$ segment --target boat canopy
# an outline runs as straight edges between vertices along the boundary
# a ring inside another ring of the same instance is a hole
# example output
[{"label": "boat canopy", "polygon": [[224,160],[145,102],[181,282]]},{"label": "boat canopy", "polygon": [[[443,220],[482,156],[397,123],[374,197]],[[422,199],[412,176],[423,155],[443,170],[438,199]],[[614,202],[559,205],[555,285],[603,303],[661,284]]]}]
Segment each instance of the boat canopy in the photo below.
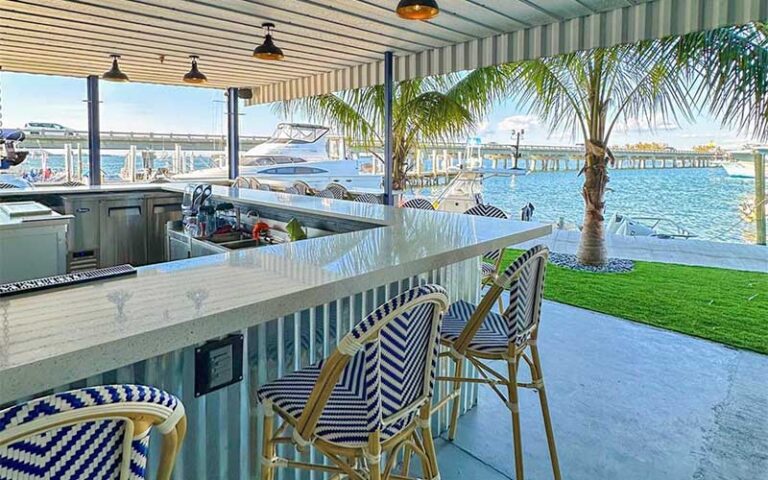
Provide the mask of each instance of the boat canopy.
[{"label": "boat canopy", "polygon": [[295,123],[279,123],[274,133],[265,143],[286,144],[306,144],[315,142],[327,134],[329,130],[327,126]]}]

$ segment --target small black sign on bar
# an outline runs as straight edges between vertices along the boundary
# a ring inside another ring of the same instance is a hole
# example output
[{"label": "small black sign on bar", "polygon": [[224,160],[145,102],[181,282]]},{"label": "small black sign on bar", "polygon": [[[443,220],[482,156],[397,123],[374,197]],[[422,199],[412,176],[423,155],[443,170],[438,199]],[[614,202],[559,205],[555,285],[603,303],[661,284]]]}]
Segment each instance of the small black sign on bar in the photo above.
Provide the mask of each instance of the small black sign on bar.
[{"label": "small black sign on bar", "polygon": [[243,346],[244,338],[242,334],[233,334],[219,340],[212,340],[195,349],[195,397],[199,397],[241,381],[243,377]]},{"label": "small black sign on bar", "polygon": [[58,275],[29,280],[0,284],[0,297],[11,296],[31,292],[73,285],[115,277],[133,274],[137,272],[135,268],[128,264],[117,266],[85,271]]}]

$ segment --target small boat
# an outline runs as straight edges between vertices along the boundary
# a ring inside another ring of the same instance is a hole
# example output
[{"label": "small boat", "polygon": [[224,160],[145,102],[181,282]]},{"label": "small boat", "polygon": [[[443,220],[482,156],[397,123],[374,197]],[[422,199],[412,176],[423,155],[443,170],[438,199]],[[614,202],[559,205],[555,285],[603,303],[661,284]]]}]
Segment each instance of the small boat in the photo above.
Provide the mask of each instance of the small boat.
[{"label": "small boat", "polygon": [[[730,177],[743,178],[755,178],[755,165],[753,157],[754,153],[752,150],[744,150],[731,152],[729,161],[722,163],[722,167]],[[768,177],[768,168],[766,168],[766,174]]]},{"label": "small boat", "polygon": [[614,213],[607,222],[606,227],[606,232],[614,235],[633,236],[644,236],[665,239],[685,239],[692,238],[697,236],[675,221],[662,217],[640,216],[630,216],[618,213]]},{"label": "small boat", "polygon": [[743,178],[755,178],[755,168],[753,162],[741,161],[734,161],[730,162],[724,163],[721,165],[728,175],[732,177]]},{"label": "small boat", "polygon": [[[352,160],[331,160],[327,141],[328,127],[317,125],[293,123],[280,123],[271,137],[265,142],[254,147],[244,154],[239,165],[240,176],[256,178],[260,182],[271,186],[284,187],[289,186],[298,180],[304,181],[312,188],[323,189],[330,183],[338,183],[350,190],[361,189],[382,189],[382,175],[361,173],[356,162]],[[193,172],[173,176],[173,180],[206,180],[223,179],[227,177],[227,169],[222,167],[197,170]]]},{"label": "small boat", "polygon": [[[454,177],[439,194],[428,199],[438,210],[458,213],[462,213],[475,206],[484,203],[483,194],[484,187],[483,183],[485,179],[498,176],[509,176],[526,175],[527,171],[523,169],[494,169],[477,167],[473,168],[467,168],[463,166],[451,167],[451,172],[457,172]],[[404,200],[415,197],[415,195],[407,195]]]}]

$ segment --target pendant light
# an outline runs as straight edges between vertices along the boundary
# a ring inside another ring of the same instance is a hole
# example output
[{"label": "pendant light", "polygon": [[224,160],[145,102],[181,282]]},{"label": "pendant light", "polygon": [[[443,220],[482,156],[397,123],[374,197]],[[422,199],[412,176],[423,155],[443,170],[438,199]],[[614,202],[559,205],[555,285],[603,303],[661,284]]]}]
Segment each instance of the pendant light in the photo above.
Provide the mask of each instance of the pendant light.
[{"label": "pendant light", "polygon": [[128,82],[129,80],[128,76],[119,69],[118,60],[121,56],[116,54],[109,55],[112,59],[112,66],[110,70],[106,72],[102,75],[102,79],[105,80],[115,82]]},{"label": "pendant light", "polygon": [[400,0],[396,10],[397,14],[402,18],[412,20],[427,20],[436,17],[439,13],[439,8],[436,0]]},{"label": "pendant light", "polygon": [[197,60],[200,57],[196,55],[190,55],[189,57],[191,60],[191,70],[183,76],[183,80],[185,83],[196,84],[202,84],[207,82],[207,77],[198,69]]},{"label": "pendant light", "polygon": [[284,55],[282,50],[274,44],[271,32],[276,26],[272,23],[267,22],[262,24],[265,31],[265,38],[262,44],[254,49],[253,56],[259,59],[266,60],[284,60]]}]

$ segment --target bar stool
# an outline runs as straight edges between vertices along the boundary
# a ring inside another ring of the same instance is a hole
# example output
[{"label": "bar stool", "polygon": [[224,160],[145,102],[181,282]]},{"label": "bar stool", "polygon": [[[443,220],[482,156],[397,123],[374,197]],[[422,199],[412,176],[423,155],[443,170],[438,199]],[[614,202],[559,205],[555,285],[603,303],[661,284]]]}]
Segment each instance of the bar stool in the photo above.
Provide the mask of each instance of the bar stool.
[{"label": "bar stool", "polygon": [[[437,379],[452,384],[452,392],[437,403],[433,413],[452,402],[449,435],[450,440],[455,439],[458,423],[461,384],[469,382],[489,385],[511,412],[516,474],[516,480],[523,480],[524,476],[518,396],[518,387],[529,388],[538,391],[554,477],[559,480],[561,476],[537,343],[544,278],[549,250],[540,244],[525,252],[503,272],[494,276],[493,283],[478,306],[461,300],[452,304],[445,316],[441,333],[441,343],[450,350],[443,355],[454,359],[454,375]],[[494,304],[505,290],[509,292],[510,303],[502,315],[491,311]],[[463,378],[462,369],[465,359],[475,367],[482,378]],[[518,381],[518,372],[522,361],[530,368],[532,382],[524,383]],[[486,360],[506,361],[507,365],[507,375],[497,372],[484,362]]]},{"label": "bar stool", "polygon": [[[396,478],[410,478],[406,468],[399,474],[394,473],[400,450],[406,450],[408,461],[413,453],[421,460],[424,479],[439,479],[429,419],[437,361],[440,322],[448,302],[445,290],[437,285],[424,285],[409,290],[387,301],[362,320],[340,342],[335,352],[327,359],[262,386],[257,393],[264,415],[262,480],[273,480],[276,468],[283,467],[321,471],[356,480],[376,480]],[[277,444],[291,445],[302,451],[311,445],[330,460],[330,465],[315,464],[277,457]],[[275,414],[283,421],[275,431]]]},{"label": "bar stool", "polygon": [[156,388],[137,385],[107,385],[74,390],[43,397],[0,411],[0,477],[4,480],[22,480],[50,478],[74,480],[99,479],[137,480],[146,478],[146,467],[151,428],[156,427],[162,436],[161,455],[156,479],[169,480],[186,431],[186,419],[183,404],[174,396]]},{"label": "bar stool", "polygon": [[355,202],[364,203],[377,204],[381,204],[380,198],[376,194],[366,193],[365,194],[359,195],[354,199]]},{"label": "bar stool", "polygon": [[333,182],[326,185],[326,190],[333,192],[335,199],[344,199],[348,197],[349,193],[346,187],[338,183]]},{"label": "bar stool", "polygon": [[254,183],[258,185],[258,181],[251,177],[242,176],[238,176],[234,181],[232,185],[233,188],[255,188]]},{"label": "bar stool", "polygon": [[408,200],[402,204],[402,208],[410,208],[426,210],[435,210],[434,204],[428,200],[424,198],[415,198]]},{"label": "bar stool", "polygon": [[[498,270],[502,257],[502,250],[493,251],[485,253],[481,265],[481,281],[485,286],[491,278]],[[465,211],[464,214],[470,215],[504,219],[509,219],[508,215],[500,209],[492,205],[484,204],[478,204]]]},{"label": "bar stool", "polygon": [[307,195],[311,194],[314,190],[311,188],[309,184],[303,181],[299,180],[298,180],[294,182],[292,186],[298,190],[301,195]]},{"label": "bar stool", "polygon": [[322,190],[315,192],[315,197],[326,198],[337,199],[337,198],[333,191],[329,190]]}]

